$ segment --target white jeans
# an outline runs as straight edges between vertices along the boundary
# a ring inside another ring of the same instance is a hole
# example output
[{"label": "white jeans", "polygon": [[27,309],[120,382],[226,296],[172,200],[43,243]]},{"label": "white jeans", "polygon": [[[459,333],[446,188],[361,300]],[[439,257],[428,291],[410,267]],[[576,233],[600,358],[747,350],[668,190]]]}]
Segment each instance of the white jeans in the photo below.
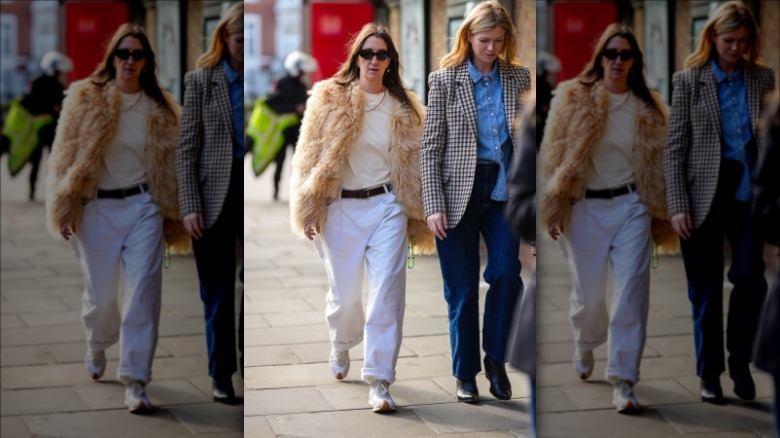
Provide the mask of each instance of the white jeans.
[{"label": "white jeans", "polygon": [[[151,366],[157,342],[161,303],[163,240],[162,228],[163,222],[159,207],[153,203],[148,192],[121,199],[95,199],[84,206],[84,217],[80,229],[71,239],[71,244],[80,262],[86,286],[82,299],[82,318],[85,326],[88,348],[93,352],[105,350],[121,339],[119,368],[117,372],[118,380],[137,379],[147,383],[151,380]],[[118,293],[121,267],[124,280],[124,299],[121,318],[118,305]]]},{"label": "white jeans", "polygon": [[[328,322],[332,347],[337,351],[347,350],[364,340],[364,366],[361,372],[361,378],[366,381],[385,380],[391,383],[395,380],[395,368],[401,344],[405,302],[405,274],[407,217],[392,192],[364,199],[337,199],[328,208],[328,216],[320,235],[314,240],[317,251],[325,265],[331,288],[326,297],[326,317]],[[364,316],[362,300],[362,287],[364,271],[368,273],[368,300]]]},{"label": "white jeans", "polygon": [[[577,350],[583,352],[592,350],[608,340],[608,358],[605,376],[607,380],[626,379],[636,383],[639,379],[639,367],[646,338],[646,330],[649,305],[649,271],[652,242],[650,230],[651,220],[646,207],[640,202],[638,193],[631,193],[610,199],[584,199],[572,206],[571,222],[559,242],[570,269],[574,285],[570,300],[570,315]],[[612,280],[611,312],[607,312],[606,297],[607,277],[611,273]]]}]

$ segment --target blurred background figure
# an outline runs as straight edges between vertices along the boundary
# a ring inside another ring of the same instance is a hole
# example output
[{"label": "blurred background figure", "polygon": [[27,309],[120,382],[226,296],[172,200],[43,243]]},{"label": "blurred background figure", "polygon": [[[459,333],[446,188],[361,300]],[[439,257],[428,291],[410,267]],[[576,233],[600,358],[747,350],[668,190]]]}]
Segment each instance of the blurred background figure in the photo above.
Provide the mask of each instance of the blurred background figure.
[{"label": "blurred background figure", "polygon": [[[316,72],[319,68],[318,62],[312,56],[300,51],[294,51],[287,56],[284,63],[285,74],[272,84],[270,93],[265,103],[278,114],[291,113],[296,113],[299,117],[303,116],[310,78],[309,74]],[[273,199],[278,200],[279,187],[288,144],[294,149],[299,137],[301,126],[300,122],[286,128],[283,132],[284,143],[281,148],[276,154],[275,160],[274,185]]]},{"label": "blurred background figure", "polygon": [[[536,104],[537,108],[536,115],[536,131],[543,134],[552,98],[552,93],[554,80],[554,76],[561,70],[561,63],[559,59],[553,55],[544,51],[540,51],[537,55],[537,59],[536,64],[537,68],[536,83]],[[541,143],[541,135],[536,137],[535,142],[537,150]]]},{"label": "blurred background figure", "polygon": [[67,83],[67,74],[73,70],[73,64],[70,58],[63,54],[56,51],[50,51],[41,58],[41,68],[43,73],[32,82],[30,92],[22,98],[21,105],[34,115],[48,114],[53,118],[53,122],[41,128],[38,134],[38,142],[29,159],[32,168],[29,177],[30,188],[29,199],[34,201],[37,177],[44,147],[48,147],[50,153],[64,95],[64,90]]}]

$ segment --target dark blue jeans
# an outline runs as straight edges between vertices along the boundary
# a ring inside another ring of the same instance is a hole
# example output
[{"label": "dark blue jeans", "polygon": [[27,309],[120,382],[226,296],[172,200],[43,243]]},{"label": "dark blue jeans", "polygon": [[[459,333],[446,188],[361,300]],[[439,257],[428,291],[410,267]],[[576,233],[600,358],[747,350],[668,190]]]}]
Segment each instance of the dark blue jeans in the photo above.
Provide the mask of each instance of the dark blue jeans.
[{"label": "dark blue jeans", "polygon": [[205,230],[200,240],[193,239],[193,247],[200,284],[200,293],[204,308],[209,374],[212,378],[220,382],[229,382],[233,373],[237,372],[236,342],[235,303],[236,259],[236,237],[243,239],[243,166],[241,160],[234,160],[228,192],[221,213],[213,226]]},{"label": "dark blue jeans", "polygon": [[499,202],[490,199],[499,171],[498,166],[478,165],[470,199],[463,217],[455,228],[447,230],[447,238],[436,241],[444,284],[444,293],[448,306],[449,326],[453,365],[453,375],[459,379],[473,379],[481,369],[480,355],[479,312],[480,234],[484,237],[488,258],[484,279],[489,285],[485,301],[482,346],[486,354],[494,360],[503,362],[510,327],[516,302],[523,288],[520,276],[519,241],[514,235],[505,217],[506,202]]},{"label": "dark blue jeans", "polygon": [[728,240],[731,250],[731,264],[727,276],[733,287],[730,297],[727,327],[727,343],[729,371],[731,376],[749,373],[749,364],[760,311],[767,289],[767,283],[764,277],[763,242],[755,231],[750,212],[750,202],[735,201],[731,196],[723,194],[720,187],[709,213],[701,227],[693,230],[692,235],[688,240],[681,240],[681,247],[688,283],[688,295],[692,304],[697,375],[706,380],[716,380],[725,369],[725,362],[723,346],[723,304],[724,236]]}]

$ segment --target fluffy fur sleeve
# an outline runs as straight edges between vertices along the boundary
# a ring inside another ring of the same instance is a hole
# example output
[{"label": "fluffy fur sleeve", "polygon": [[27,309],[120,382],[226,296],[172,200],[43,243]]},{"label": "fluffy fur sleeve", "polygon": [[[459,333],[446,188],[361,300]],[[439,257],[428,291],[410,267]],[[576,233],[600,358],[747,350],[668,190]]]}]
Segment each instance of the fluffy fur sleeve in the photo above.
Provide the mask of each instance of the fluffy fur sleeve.
[{"label": "fluffy fur sleeve", "polygon": [[408,218],[407,233],[409,240],[413,243],[415,252],[421,254],[431,254],[435,248],[434,236],[424,219],[424,211],[420,170],[420,149],[425,112],[416,95],[407,90],[410,108],[398,105],[394,110],[392,121],[391,171],[391,175],[397,200],[403,207]]},{"label": "fluffy fur sleeve", "polygon": [[97,186],[97,181],[93,164],[96,152],[96,146],[106,134],[106,125],[110,124],[109,109],[113,103],[106,99],[106,94],[87,79],[71,83],[64,100],[51,153],[48,161],[46,210],[48,230],[56,237],[60,237],[60,227],[65,224],[71,224],[78,229],[81,225],[84,201],[92,197]]},{"label": "fluffy fur sleeve", "polygon": [[294,233],[305,238],[304,229],[307,224],[312,224],[318,227],[325,223],[328,199],[339,187],[322,189],[327,184],[340,186],[337,182],[321,180],[317,176],[322,174],[312,172],[315,166],[323,157],[327,148],[325,132],[327,118],[327,110],[333,106],[331,92],[332,84],[325,86],[332,81],[323,81],[314,85],[306,106],[307,110],[303,117],[300,135],[292,161],[292,173],[290,183],[290,195],[291,225]]}]

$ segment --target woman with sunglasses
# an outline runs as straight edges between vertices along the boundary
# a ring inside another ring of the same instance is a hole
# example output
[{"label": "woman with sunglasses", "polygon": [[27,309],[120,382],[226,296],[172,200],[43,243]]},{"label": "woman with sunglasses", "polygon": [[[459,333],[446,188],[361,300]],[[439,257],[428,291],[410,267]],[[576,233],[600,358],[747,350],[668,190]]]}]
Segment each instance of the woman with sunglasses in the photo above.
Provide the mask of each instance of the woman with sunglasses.
[{"label": "woman with sunglasses", "polygon": [[[213,31],[209,48],[196,62],[197,69],[185,75],[184,105],[176,163],[182,219],[185,227],[191,236],[200,286],[200,296],[204,306],[209,375],[212,379],[212,395],[215,402],[233,405],[238,403],[231,377],[238,370],[243,371],[243,356],[239,367],[236,352],[235,296],[237,239],[243,241],[243,159],[244,153],[243,58],[243,3],[235,3],[225,13]],[[240,314],[238,346],[239,354],[243,355],[243,305]]]},{"label": "woman with sunglasses", "polygon": [[[639,411],[639,404],[632,389],[639,379],[641,358],[645,343],[649,301],[650,264],[653,241],[673,251],[676,239],[667,219],[662,160],[667,121],[667,111],[659,94],[649,89],[645,81],[643,58],[634,35],[628,27],[616,23],[608,26],[599,39],[590,62],[576,78],[559,84],[553,99],[541,147],[546,182],[542,191],[541,214],[552,240],[558,240],[571,272],[574,286],[570,299],[570,315],[575,345],[573,363],[577,374],[582,381],[590,377],[594,367],[593,350],[609,340],[605,376],[613,385],[613,403],[620,414]],[[607,280],[612,277],[611,313],[606,302]]]},{"label": "woman with sunglasses", "polygon": [[734,384],[734,393],[742,399],[753,400],[756,393],[749,366],[758,317],[767,288],[762,239],[751,220],[751,178],[761,146],[759,128],[760,108],[763,97],[774,88],[774,73],[760,58],[760,32],[751,11],[742,2],[728,2],[718,7],[701,32],[697,50],[685,60],[685,69],[673,75],[672,110],[664,162],[667,182],[669,213],[674,229],[679,235],[688,284],[688,295],[693,307],[694,342],[696,353],[696,372],[700,379],[702,401],[720,404],[724,402],[720,376],[726,368],[723,344],[723,305],[724,236],[728,239],[732,261],[727,275],[734,288],[730,294],[726,346],[729,352],[728,369]]},{"label": "woman with sunglasses", "polygon": [[[350,368],[349,350],[364,340],[364,362],[360,377],[369,384],[369,404],[375,412],[395,411],[395,404],[387,389],[395,380],[395,368],[401,344],[405,303],[407,242],[419,253],[430,253],[433,248],[433,237],[423,222],[422,197],[419,170],[419,145],[421,140],[424,112],[415,94],[404,88],[400,75],[399,55],[387,28],[369,22],[348,44],[348,57],[334,77],[316,84],[307,103],[299,141],[293,159],[293,172],[291,182],[291,216],[293,229],[298,234],[312,240],[326,268],[330,286],[326,299],[326,314],[331,340],[330,366],[336,379],[345,379]],[[362,288],[364,272],[368,274],[368,303],[364,314],[362,302]]]},{"label": "woman with sunglasses", "polygon": [[[144,389],[151,379],[151,367],[157,342],[160,313],[164,241],[172,244],[174,250],[186,250],[189,246],[187,234],[180,222],[174,159],[178,135],[179,109],[172,95],[160,88],[155,73],[155,57],[144,30],[132,24],[122,24],[112,37],[102,61],[89,78],[71,84],[64,102],[50,159],[46,206],[50,230],[70,241],[82,269],[86,286],[82,301],[82,315],[87,341],[86,366],[93,380],[103,377],[106,366],[105,350],[121,340],[117,378],[125,384],[125,401],[131,413],[146,413],[152,408]],[[124,300],[121,317],[117,300],[120,272],[124,280]]]},{"label": "woman with sunglasses", "polygon": [[511,399],[511,387],[505,367],[505,350],[516,302],[524,286],[520,278],[519,242],[508,223],[505,212],[508,199],[507,178],[511,156],[519,153],[519,133],[512,129],[512,121],[522,113],[522,95],[531,89],[530,71],[518,61],[516,31],[505,9],[495,0],[476,5],[458,30],[453,49],[440,63],[441,69],[429,75],[429,104],[421,150],[421,167],[425,213],[428,226],[435,235],[444,284],[444,295],[448,305],[453,374],[456,379],[456,397],[459,402],[475,403],[480,400],[475,376],[480,372],[479,294],[480,234],[484,237],[488,258],[484,278],[489,284],[485,303],[483,331],[484,365],[492,396],[502,400]]}]

